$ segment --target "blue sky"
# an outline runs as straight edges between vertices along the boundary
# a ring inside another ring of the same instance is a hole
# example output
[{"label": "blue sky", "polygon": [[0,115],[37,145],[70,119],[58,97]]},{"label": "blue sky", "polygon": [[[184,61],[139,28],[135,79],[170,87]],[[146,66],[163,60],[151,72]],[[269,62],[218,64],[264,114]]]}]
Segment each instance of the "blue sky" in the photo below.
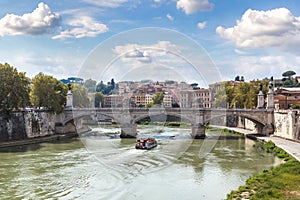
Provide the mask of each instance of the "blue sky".
[{"label": "blue sky", "polygon": [[[41,1],[24,0],[0,0],[0,63],[10,63],[20,71],[25,71],[30,78],[40,72],[59,78],[66,78],[72,76],[80,76],[108,80],[113,77],[117,80],[150,78],[157,79],[170,79],[175,78],[201,82],[201,76],[206,82],[210,79],[215,80],[216,70],[219,74],[217,79],[223,80],[234,79],[236,75],[243,76],[248,80],[273,76],[280,79],[283,71],[293,70],[300,74],[300,2],[293,0],[158,0],[48,0]],[[192,50],[201,54],[206,54],[200,64],[195,60],[202,55],[188,56],[192,54]],[[191,76],[195,73],[190,65],[196,65],[199,76]],[[146,29],[142,32],[133,30],[145,27],[158,27],[154,29]],[[157,28],[163,28],[169,35],[160,34]],[[195,43],[199,44],[198,51],[190,47]],[[173,39],[182,36],[187,36],[187,40]],[[124,31],[134,36],[127,41],[127,36]],[[209,71],[214,67],[212,75],[202,71]],[[93,59],[93,65],[89,59]]]}]

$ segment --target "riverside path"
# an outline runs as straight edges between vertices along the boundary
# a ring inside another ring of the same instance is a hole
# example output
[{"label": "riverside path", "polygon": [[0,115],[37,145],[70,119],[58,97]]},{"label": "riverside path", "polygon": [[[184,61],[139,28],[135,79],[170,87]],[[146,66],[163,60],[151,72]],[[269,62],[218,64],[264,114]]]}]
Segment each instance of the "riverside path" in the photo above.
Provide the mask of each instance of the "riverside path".
[{"label": "riverside path", "polygon": [[[293,157],[300,162],[300,142],[297,142],[274,136],[257,136],[256,138],[263,141],[272,141],[277,147],[281,148]],[[219,126],[215,126],[215,125],[211,127],[214,127],[224,129],[232,130],[237,132],[242,133],[246,135],[248,134],[252,134],[254,133],[250,130],[243,129],[241,128],[233,127]]]}]

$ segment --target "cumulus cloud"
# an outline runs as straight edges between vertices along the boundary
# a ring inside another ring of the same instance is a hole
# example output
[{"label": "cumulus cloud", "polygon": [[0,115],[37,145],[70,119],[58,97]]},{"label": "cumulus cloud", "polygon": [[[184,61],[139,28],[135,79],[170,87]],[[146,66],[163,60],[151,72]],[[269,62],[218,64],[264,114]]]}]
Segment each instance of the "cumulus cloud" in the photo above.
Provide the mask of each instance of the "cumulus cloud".
[{"label": "cumulus cloud", "polygon": [[207,22],[205,20],[204,22],[200,22],[197,24],[198,28],[203,29],[206,27]]},{"label": "cumulus cloud", "polygon": [[207,0],[177,0],[177,9],[182,9],[185,13],[186,14],[191,14],[195,13],[199,11],[209,11],[213,9],[214,5]]},{"label": "cumulus cloud", "polygon": [[282,50],[290,50],[294,48],[299,48],[300,42],[300,17],[295,17],[288,9],[284,8],[280,8],[272,10],[264,11],[260,11],[248,9],[243,15],[241,19],[237,21],[235,27],[225,28],[221,26],[217,27],[216,32],[222,37],[228,39],[232,41],[239,47],[251,48],[274,47],[278,47]]},{"label": "cumulus cloud", "polygon": [[276,77],[279,78],[281,77],[281,73],[288,70],[293,70],[297,71],[299,68],[294,66],[299,66],[300,62],[299,57],[295,56],[283,55],[269,55],[265,56],[241,56],[239,59],[239,65],[235,67],[235,72],[238,74],[243,74],[247,77],[255,77],[257,78],[259,74],[263,79],[265,75],[266,76],[271,75]]},{"label": "cumulus cloud", "polygon": [[88,3],[102,7],[115,8],[119,7],[124,3],[128,1],[129,0],[84,0],[82,1]]},{"label": "cumulus cloud", "polygon": [[52,12],[48,5],[42,2],[41,2],[35,10],[31,13],[27,13],[21,16],[13,14],[8,14],[4,16],[4,17],[0,19],[0,36],[9,35],[39,35],[43,34],[50,33],[60,24],[61,19],[59,14]]},{"label": "cumulus cloud", "polygon": [[128,45],[117,46],[112,50],[121,57],[122,61],[128,62],[129,61],[135,61],[144,63],[148,63],[160,56],[165,56],[167,55],[172,56],[180,53],[180,47],[174,44],[169,41],[158,41],[157,43],[150,45],[126,44]]},{"label": "cumulus cloud", "polygon": [[58,35],[51,37],[54,39],[58,39],[75,38],[94,37],[100,34],[104,33],[108,31],[108,27],[104,24],[96,22],[94,19],[88,16],[81,16],[71,20],[67,24],[73,28],[66,30],[63,31]]},{"label": "cumulus cloud", "polygon": [[170,14],[167,14],[166,17],[171,21],[175,20],[174,19]]}]

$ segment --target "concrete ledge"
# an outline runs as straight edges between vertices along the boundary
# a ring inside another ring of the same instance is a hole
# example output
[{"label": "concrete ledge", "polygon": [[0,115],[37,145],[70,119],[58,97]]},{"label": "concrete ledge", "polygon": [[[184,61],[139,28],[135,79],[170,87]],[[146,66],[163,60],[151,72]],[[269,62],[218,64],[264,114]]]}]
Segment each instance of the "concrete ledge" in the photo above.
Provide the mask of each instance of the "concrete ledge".
[{"label": "concrete ledge", "polygon": [[11,147],[15,146],[19,146],[33,144],[41,143],[46,142],[57,141],[66,139],[76,137],[78,137],[78,134],[76,133],[69,133],[67,134],[57,134],[49,136],[40,137],[34,138],[29,138],[21,140],[17,140],[4,142],[0,142],[0,148]]}]

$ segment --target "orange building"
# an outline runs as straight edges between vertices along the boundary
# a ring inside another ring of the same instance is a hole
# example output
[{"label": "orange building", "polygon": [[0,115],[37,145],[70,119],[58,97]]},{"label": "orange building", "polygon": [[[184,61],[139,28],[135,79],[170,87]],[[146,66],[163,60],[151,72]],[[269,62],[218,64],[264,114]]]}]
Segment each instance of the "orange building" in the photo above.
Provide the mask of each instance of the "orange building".
[{"label": "orange building", "polygon": [[274,104],[276,109],[287,109],[291,107],[292,105],[299,104],[300,102],[300,88],[277,88],[275,91],[274,100]]}]

